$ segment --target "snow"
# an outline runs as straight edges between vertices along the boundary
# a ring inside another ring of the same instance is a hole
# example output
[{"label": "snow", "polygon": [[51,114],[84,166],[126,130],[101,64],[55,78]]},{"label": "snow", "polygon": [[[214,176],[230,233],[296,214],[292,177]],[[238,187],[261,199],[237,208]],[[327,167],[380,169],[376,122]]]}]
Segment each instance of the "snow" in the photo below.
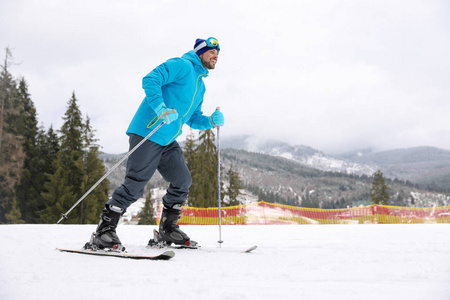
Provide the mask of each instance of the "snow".
[{"label": "snow", "polygon": [[[175,250],[176,255],[171,261],[139,261],[107,257],[99,257],[58,252],[55,247],[79,249],[88,239],[96,225],[0,225],[0,240],[3,247],[0,257],[0,300],[29,299],[244,299],[427,299],[450,299],[450,224],[372,225],[284,225],[222,226],[222,248],[218,246],[219,233],[218,226],[183,226],[184,230],[204,247],[199,250]],[[145,245],[152,233],[154,226],[119,225],[118,234],[130,253],[141,254],[154,254],[160,251],[146,249]],[[254,244],[259,246],[253,253],[240,253]]]}]

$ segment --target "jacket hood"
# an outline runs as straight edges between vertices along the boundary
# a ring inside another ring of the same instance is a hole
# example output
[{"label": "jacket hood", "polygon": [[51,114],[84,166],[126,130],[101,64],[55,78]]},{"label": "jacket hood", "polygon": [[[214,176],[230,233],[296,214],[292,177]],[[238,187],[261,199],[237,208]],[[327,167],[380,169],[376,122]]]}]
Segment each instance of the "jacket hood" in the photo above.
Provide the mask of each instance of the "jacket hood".
[{"label": "jacket hood", "polygon": [[192,50],[183,55],[181,58],[185,59],[189,61],[193,64],[196,71],[200,74],[205,74],[204,77],[206,77],[209,75],[209,71],[203,66],[200,57]]}]

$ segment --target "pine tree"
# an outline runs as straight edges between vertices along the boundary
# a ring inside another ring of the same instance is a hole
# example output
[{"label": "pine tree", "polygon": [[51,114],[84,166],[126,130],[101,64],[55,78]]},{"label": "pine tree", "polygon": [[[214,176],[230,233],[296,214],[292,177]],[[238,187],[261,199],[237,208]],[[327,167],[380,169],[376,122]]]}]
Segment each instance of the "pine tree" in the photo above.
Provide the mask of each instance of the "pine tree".
[{"label": "pine tree", "polygon": [[[73,93],[71,98],[68,103],[68,108],[63,119],[65,121],[60,130],[60,149],[57,155],[56,166],[56,172],[50,176],[49,180],[44,187],[48,190],[42,194],[47,203],[47,207],[41,213],[41,217],[43,221],[52,223],[58,219],[58,215],[67,211],[82,195],[82,184],[84,172],[83,163],[83,126],[81,113],[78,107],[75,93]],[[75,223],[79,223],[81,213],[80,206],[78,206],[78,216],[74,213],[68,217],[66,222]]]},{"label": "pine tree", "polygon": [[[198,155],[197,146],[194,134],[193,133],[191,129],[191,133],[187,136],[183,151],[183,153],[185,160],[187,166],[193,178],[195,174],[197,169],[197,168],[196,164]],[[190,192],[187,201],[186,205],[191,206],[195,203],[196,196],[195,192],[195,188],[191,184]]]},{"label": "pine tree", "polygon": [[229,199],[229,201],[228,205],[230,206],[234,206],[239,205],[241,204],[238,198],[240,194],[240,189],[242,189],[242,185],[239,177],[239,173],[234,169],[233,165],[231,165],[227,173],[228,178],[229,182],[229,185],[226,193]]},{"label": "pine tree", "polygon": [[313,190],[307,189],[306,188],[304,197],[301,202],[301,207],[314,208],[318,208],[320,207],[320,203],[318,195],[318,193]]},{"label": "pine tree", "polygon": [[59,139],[57,133],[53,129],[52,124],[45,134],[43,127],[41,126],[38,133],[37,146],[38,144],[38,152],[42,154],[40,161],[41,162],[42,172],[46,174],[53,174],[56,170],[56,165],[57,155],[60,149]]},{"label": "pine tree", "polygon": [[[94,135],[94,131],[91,126],[89,117],[87,117],[85,121],[83,138],[84,142],[84,155],[82,167],[84,171],[82,183],[82,194],[86,193],[105,173],[105,169],[102,160],[98,157],[100,153],[98,144],[96,144],[97,140]],[[80,208],[80,223],[83,224],[96,223],[108,197],[109,180],[105,179],[82,201]]]},{"label": "pine tree", "polygon": [[146,197],[144,208],[140,214],[140,218],[138,224],[139,225],[155,225],[156,221],[154,209],[152,202],[152,194],[150,190]]},{"label": "pine tree", "polygon": [[381,170],[377,170],[373,175],[373,181],[370,194],[372,202],[375,204],[388,205],[390,205],[390,195],[389,195],[387,186]]},{"label": "pine tree", "polygon": [[[65,166],[61,157],[62,153],[58,153],[56,163],[56,169],[55,173],[49,176],[49,181],[45,185],[45,191],[41,194],[45,200],[46,208],[39,212],[40,223],[55,223],[60,218],[61,214],[66,212],[73,204],[75,200],[75,196],[72,192],[72,187],[67,183],[67,179],[65,175],[66,166]],[[66,222],[77,223],[76,216],[69,215],[69,220]]]},{"label": "pine tree", "polygon": [[33,160],[32,167],[32,173],[37,172],[37,175],[33,177],[33,182],[34,190],[40,194],[36,196],[36,202],[31,204],[29,210],[33,211],[31,218],[30,223],[55,223],[55,217],[59,217],[62,211],[57,211],[46,218],[45,214],[48,204],[47,200],[45,199],[43,195],[49,193],[48,187],[53,188],[50,182],[53,178],[52,175],[56,172],[57,166],[57,155],[59,151],[59,138],[51,125],[46,133],[42,124],[38,130],[38,134],[36,139],[37,151],[37,155]]},{"label": "pine tree", "polygon": [[2,153],[5,128],[5,119],[7,115],[12,102],[16,91],[16,84],[12,76],[9,72],[9,67],[11,63],[12,57],[11,51],[7,47],[5,56],[4,63],[1,67],[0,80],[0,166],[4,160]]},{"label": "pine tree", "polygon": [[18,134],[24,137],[23,147],[25,155],[23,169],[20,178],[20,183],[16,186],[15,190],[18,206],[26,223],[36,223],[38,218],[37,213],[43,200],[40,194],[43,188],[42,181],[44,175],[39,168],[39,154],[37,143],[38,130],[37,125],[37,115],[36,110],[28,92],[28,85],[23,77],[19,83],[19,99],[21,103],[17,127]]},{"label": "pine tree", "polygon": [[218,184],[217,161],[217,150],[214,141],[215,137],[212,130],[205,130],[200,133],[199,140],[200,143],[196,149],[195,166],[191,171],[192,177],[192,185],[189,194],[189,205],[197,207],[218,207],[218,192],[217,188]]},{"label": "pine tree", "polygon": [[20,104],[16,82],[8,71],[11,64],[12,56],[10,51],[7,48],[4,63],[1,67],[0,78],[0,170],[0,223],[6,222],[6,212],[11,210],[14,197],[15,188],[19,181],[22,170],[24,159],[23,144],[24,138],[18,134],[18,123],[20,111]]},{"label": "pine tree", "polygon": [[18,114],[17,127],[18,134],[24,137],[25,141],[24,145],[24,149],[25,153],[30,154],[30,156],[34,156],[36,142],[37,130],[38,132],[37,123],[37,113],[33,102],[30,97],[28,90],[28,85],[25,79],[21,78],[19,82],[18,92],[19,110]]},{"label": "pine tree", "polygon": [[[63,120],[65,121],[60,131],[59,144],[52,139],[47,140],[48,150],[55,149],[56,144],[58,145],[58,150],[54,166],[55,170],[48,178],[48,180],[45,184],[45,190],[42,195],[46,202],[46,207],[38,213],[43,223],[52,223],[59,218],[60,214],[66,211],[92,187],[105,173],[105,169],[102,161],[99,157],[100,152],[99,149],[101,147],[96,144],[95,131],[91,126],[89,116],[84,124],[83,121],[74,92],[68,103],[68,107]],[[74,212],[79,212],[68,216],[67,222],[72,223],[88,224],[97,223],[101,211],[107,199],[109,182],[108,180],[103,180],[78,206]]]},{"label": "pine tree", "polygon": [[197,153],[196,154],[196,149],[197,147],[195,137],[193,132],[191,128],[191,132],[186,138],[185,144],[183,149],[183,153],[187,167],[191,172],[194,170],[195,166],[195,161]]},{"label": "pine tree", "polygon": [[12,202],[11,208],[10,212],[6,214],[6,217],[7,223],[14,224],[21,224],[26,223],[22,220],[21,216],[22,216],[20,211],[17,206],[17,202],[15,198],[14,198]]}]

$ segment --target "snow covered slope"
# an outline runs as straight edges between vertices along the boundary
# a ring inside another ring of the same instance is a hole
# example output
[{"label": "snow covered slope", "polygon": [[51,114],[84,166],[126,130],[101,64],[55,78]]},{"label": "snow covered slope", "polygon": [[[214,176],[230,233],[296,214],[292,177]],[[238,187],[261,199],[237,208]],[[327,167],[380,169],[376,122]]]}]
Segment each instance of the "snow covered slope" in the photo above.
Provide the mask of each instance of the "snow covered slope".
[{"label": "snow covered slope", "polygon": [[[338,300],[361,299],[427,299],[442,300],[450,298],[450,224],[427,224],[423,225],[350,225],[222,226],[223,247],[218,247],[218,226],[183,226],[186,231],[203,245],[202,250],[178,250],[174,259],[170,261],[137,261],[106,257],[96,257],[57,252],[55,247],[80,248],[87,240],[96,225],[0,225],[0,240],[3,246],[0,258],[0,300],[43,299],[226,299],[330,299]],[[120,225],[118,229],[118,234],[131,253],[155,253],[156,250],[148,250],[144,248],[154,226]],[[239,252],[254,243],[259,248],[249,254]]]}]

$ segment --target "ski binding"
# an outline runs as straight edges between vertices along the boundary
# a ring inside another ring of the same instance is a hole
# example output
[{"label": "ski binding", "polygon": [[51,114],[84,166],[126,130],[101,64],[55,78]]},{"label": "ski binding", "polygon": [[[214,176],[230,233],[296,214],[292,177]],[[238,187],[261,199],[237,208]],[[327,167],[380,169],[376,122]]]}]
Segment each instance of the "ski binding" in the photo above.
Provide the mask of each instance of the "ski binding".
[{"label": "ski binding", "polygon": [[149,240],[147,247],[147,248],[151,248],[160,249],[170,247],[170,248],[179,249],[197,249],[200,247],[196,241],[188,240],[184,245],[174,244],[172,247],[172,242],[168,242],[160,239],[160,236],[158,231],[154,229],[153,232],[153,238]]}]

